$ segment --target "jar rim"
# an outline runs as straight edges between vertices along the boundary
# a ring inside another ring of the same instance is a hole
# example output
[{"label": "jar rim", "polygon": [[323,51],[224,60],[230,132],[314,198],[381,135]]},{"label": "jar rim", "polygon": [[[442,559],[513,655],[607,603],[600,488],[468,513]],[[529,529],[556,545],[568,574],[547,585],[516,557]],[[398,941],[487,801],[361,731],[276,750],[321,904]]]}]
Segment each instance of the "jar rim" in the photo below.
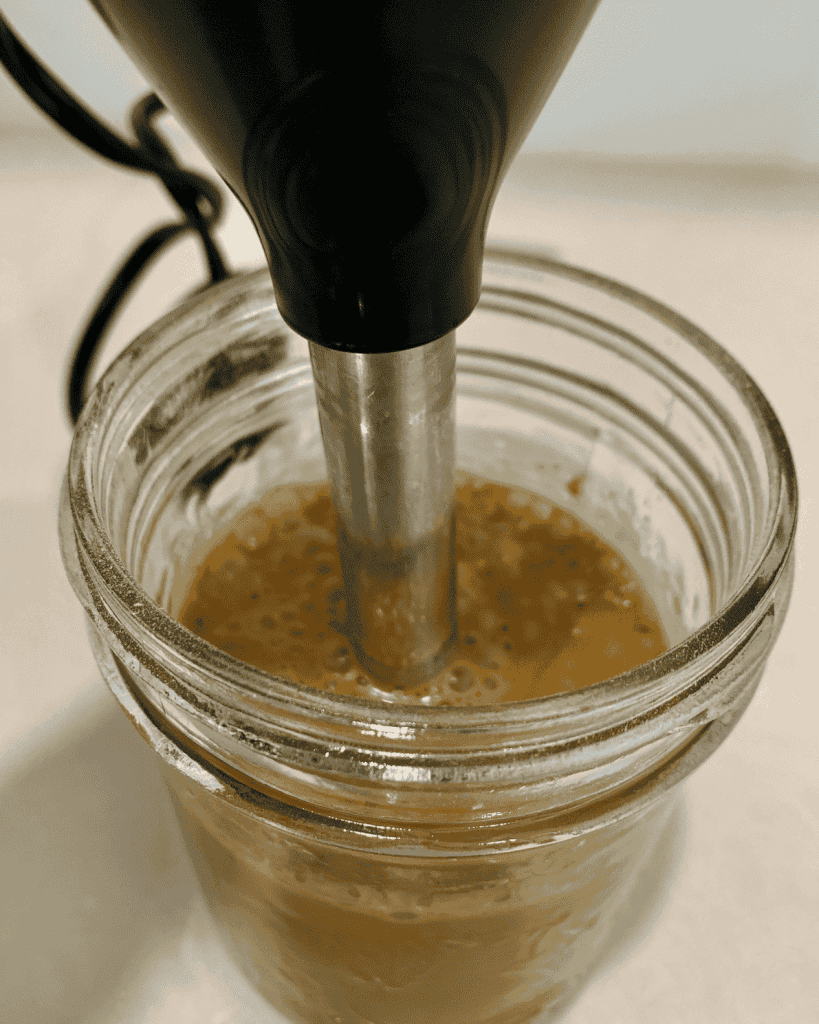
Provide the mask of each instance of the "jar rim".
[{"label": "jar rim", "polygon": [[[106,533],[91,495],[92,454],[99,442],[103,411],[130,385],[155,338],[201,306],[201,292],[141,336],[104,372],[79,422],[71,447],[62,521],[64,555],[74,586],[97,628],[103,630],[123,664],[137,679],[156,678],[159,663],[170,654],[173,673],[162,667],[163,702],[190,711],[197,723],[217,717],[221,734],[234,732],[237,742],[254,744],[259,758],[276,757],[286,732],[295,744],[325,746],[330,736],[344,749],[354,732],[363,753],[380,759],[380,773],[399,783],[469,776],[469,767],[479,756],[483,767],[492,756],[532,757],[535,751],[554,759],[588,744],[615,750],[629,733],[629,746],[651,743],[670,728],[681,730],[719,717],[721,674],[732,652],[758,634],[770,608],[768,597],[789,562],[796,524],[797,496],[793,459],[781,426],[765,396],[745,370],[718,343],[672,309],[624,284],[537,253],[495,247],[487,250],[486,261],[538,274],[562,277],[636,308],[662,323],[711,362],[740,397],[763,442],[772,499],[764,540],[742,584],[714,617],[675,646],[642,666],[590,686],[523,702],[473,707],[399,705],[334,694],[270,675],[216,649],[178,623],[145,592],[127,570]],[[240,288],[270,286],[266,270],[241,275],[206,290],[205,295],[230,297]],[[419,736],[428,755],[426,768],[418,759]],[[447,775],[442,764],[458,765]]]}]

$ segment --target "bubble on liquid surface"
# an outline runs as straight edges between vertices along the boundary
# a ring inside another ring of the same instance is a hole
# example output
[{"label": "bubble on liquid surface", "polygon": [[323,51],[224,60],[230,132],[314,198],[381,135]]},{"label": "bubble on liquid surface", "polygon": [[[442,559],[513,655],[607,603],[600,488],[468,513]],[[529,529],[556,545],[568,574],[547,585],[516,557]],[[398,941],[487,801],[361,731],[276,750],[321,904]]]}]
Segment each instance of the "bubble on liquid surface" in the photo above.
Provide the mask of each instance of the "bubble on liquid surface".
[{"label": "bubble on liquid surface", "polygon": [[447,677],[447,681],[449,689],[457,693],[464,693],[474,687],[475,683],[475,678],[472,670],[467,666],[460,664],[450,669]]}]

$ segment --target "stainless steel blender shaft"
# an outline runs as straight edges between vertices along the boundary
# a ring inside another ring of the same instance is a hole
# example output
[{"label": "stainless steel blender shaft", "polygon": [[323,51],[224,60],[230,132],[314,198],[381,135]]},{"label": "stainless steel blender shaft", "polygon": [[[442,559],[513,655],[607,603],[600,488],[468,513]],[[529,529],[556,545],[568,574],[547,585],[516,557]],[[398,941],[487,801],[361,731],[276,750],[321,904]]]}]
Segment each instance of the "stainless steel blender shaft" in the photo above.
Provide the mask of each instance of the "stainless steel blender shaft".
[{"label": "stainless steel blender shaft", "polygon": [[456,635],[454,555],[455,337],[453,332],[432,343],[402,352],[366,354],[341,352],[311,343],[310,347],[322,433],[332,496],[339,516],[339,544],[346,591],[346,633],[362,665],[387,686],[406,687],[427,679],[443,667]]}]

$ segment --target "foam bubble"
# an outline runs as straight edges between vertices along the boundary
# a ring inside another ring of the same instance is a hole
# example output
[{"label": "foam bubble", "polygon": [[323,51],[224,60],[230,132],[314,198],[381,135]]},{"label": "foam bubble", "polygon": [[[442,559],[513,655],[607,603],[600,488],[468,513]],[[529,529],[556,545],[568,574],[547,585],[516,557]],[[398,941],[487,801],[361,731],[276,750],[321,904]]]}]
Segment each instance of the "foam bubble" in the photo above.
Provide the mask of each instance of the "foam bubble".
[{"label": "foam bubble", "polygon": [[459,664],[450,669],[447,680],[448,688],[457,693],[464,693],[473,687],[475,683],[474,675],[471,669],[463,664]]}]

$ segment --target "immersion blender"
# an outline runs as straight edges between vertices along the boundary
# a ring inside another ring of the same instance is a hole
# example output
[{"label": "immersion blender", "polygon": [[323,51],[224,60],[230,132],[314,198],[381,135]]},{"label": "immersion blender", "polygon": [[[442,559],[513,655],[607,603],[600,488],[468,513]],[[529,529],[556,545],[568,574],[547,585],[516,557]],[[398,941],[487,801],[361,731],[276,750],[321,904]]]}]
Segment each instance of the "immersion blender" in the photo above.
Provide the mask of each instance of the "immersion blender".
[{"label": "immersion blender", "polygon": [[281,315],[309,343],[331,492],[337,511],[347,605],[346,632],[361,664],[388,688],[415,685],[442,669],[455,641],[454,494],[455,427],[454,422],[455,331],[478,302],[487,221],[502,178],[564,68],[599,0],[375,0],[344,4],[278,0],[91,0],[98,11],[177,118],[186,126],[253,219],[266,254]]}]

